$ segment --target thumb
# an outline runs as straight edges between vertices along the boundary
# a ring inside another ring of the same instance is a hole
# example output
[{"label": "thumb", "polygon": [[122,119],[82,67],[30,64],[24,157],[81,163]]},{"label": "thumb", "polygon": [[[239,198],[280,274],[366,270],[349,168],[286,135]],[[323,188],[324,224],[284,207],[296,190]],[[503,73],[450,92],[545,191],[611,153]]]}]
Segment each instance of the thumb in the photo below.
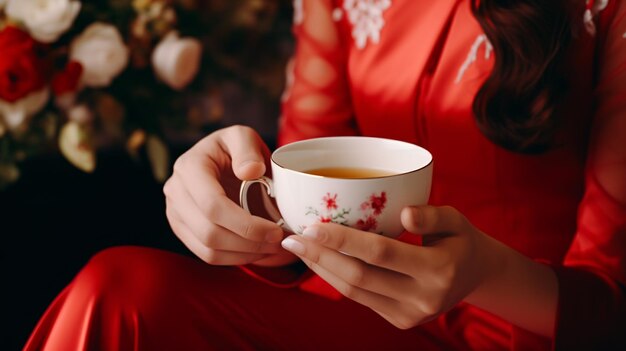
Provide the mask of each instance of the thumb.
[{"label": "thumb", "polygon": [[239,126],[237,127],[231,127],[225,134],[222,139],[222,144],[229,154],[231,159],[232,168],[235,176],[241,180],[250,180],[258,178],[264,175],[266,170],[266,165],[265,160],[269,158],[269,150],[258,135],[253,129],[246,127]]},{"label": "thumb", "polygon": [[468,221],[459,211],[452,207],[448,206],[443,206],[439,207],[433,206],[408,206],[403,209],[401,213],[401,221],[405,229],[411,233],[424,235],[437,234],[453,234],[462,232],[466,230],[468,225]]},{"label": "thumb", "polygon": [[262,177],[265,173],[266,168],[263,158],[258,159],[259,154],[250,154],[248,155],[244,155],[240,158],[233,157],[232,164],[233,171],[237,177],[241,180],[251,180],[256,179]]}]

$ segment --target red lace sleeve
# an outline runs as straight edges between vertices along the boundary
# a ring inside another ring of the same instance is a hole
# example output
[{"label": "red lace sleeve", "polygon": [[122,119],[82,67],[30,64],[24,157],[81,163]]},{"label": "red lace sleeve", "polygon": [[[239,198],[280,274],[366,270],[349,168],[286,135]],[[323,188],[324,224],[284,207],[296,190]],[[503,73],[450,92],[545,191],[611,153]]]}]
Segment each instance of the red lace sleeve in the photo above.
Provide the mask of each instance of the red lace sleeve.
[{"label": "red lace sleeve", "polygon": [[333,2],[329,0],[295,0],[294,5],[294,23],[293,30],[296,37],[296,53],[287,66],[287,87],[283,96],[282,111],[278,141],[280,145],[307,138],[338,135],[356,135],[346,75],[346,50],[341,41],[340,30],[333,19]]},{"label": "red lace sleeve", "polygon": [[599,62],[598,82],[594,96],[597,104],[589,150],[585,194],[579,208],[577,233],[562,267],[556,267],[559,284],[559,305],[554,345],[556,349],[626,349],[626,1],[609,0],[609,8],[613,13],[606,37],[602,41]]}]

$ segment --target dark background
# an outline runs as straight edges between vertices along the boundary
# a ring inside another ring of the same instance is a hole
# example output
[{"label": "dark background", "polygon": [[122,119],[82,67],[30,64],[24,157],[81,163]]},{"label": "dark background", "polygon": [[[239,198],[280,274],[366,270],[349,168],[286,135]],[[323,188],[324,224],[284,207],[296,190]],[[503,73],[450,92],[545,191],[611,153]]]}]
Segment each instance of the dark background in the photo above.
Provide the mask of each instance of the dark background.
[{"label": "dark background", "polygon": [[1,258],[2,270],[2,334],[0,350],[19,350],[47,306],[88,260],[95,253],[107,247],[118,245],[144,245],[182,252],[187,252],[171,232],[164,215],[164,201],[160,184],[154,181],[147,162],[134,162],[122,151],[112,150],[100,155],[98,170],[93,174],[86,174],[76,169],[59,156],[53,155],[32,160],[22,165],[22,176],[19,182],[0,194],[0,236],[2,240]]}]

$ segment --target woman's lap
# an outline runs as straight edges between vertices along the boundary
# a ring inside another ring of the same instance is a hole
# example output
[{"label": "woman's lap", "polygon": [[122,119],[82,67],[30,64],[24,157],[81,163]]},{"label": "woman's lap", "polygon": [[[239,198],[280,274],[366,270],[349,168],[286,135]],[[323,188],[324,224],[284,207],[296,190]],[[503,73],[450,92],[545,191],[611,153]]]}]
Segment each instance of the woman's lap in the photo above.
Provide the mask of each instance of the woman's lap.
[{"label": "woman's lap", "polygon": [[427,350],[452,348],[435,323],[404,331],[394,327],[368,308],[346,299],[335,301],[299,290],[274,288],[253,278],[236,267],[221,267],[211,266],[192,258],[154,249],[134,247],[119,247],[106,250],[95,256],[53,303],[33,333],[26,350],[54,349],[73,350],[83,349],[116,350],[194,350],[255,349],[287,350],[326,349],[414,349]]}]

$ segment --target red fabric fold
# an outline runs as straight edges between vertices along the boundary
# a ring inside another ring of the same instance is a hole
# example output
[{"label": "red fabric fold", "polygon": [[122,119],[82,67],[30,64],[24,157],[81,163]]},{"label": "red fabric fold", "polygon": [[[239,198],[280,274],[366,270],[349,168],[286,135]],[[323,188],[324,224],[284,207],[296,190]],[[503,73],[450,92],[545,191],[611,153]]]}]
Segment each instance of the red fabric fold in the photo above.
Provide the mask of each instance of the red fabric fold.
[{"label": "red fabric fold", "polygon": [[283,267],[266,267],[254,265],[250,265],[240,266],[239,268],[252,277],[271,286],[279,288],[290,288],[297,287],[311,276],[311,272],[307,268],[301,261],[297,263]]}]

